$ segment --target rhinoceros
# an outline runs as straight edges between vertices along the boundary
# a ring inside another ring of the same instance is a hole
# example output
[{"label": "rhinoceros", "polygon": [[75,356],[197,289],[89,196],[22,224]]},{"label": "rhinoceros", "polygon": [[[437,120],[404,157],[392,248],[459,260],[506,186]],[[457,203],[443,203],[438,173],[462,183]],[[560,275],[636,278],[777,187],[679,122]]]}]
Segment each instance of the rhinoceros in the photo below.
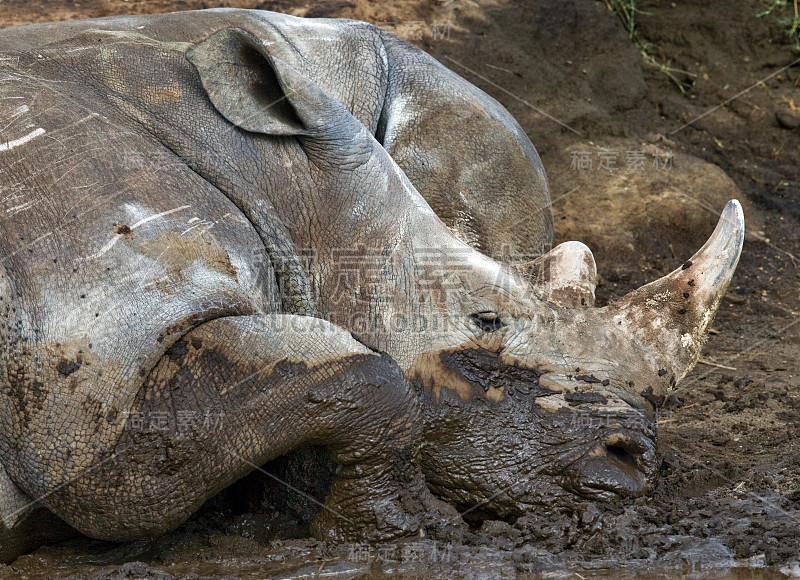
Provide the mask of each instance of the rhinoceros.
[{"label": "rhinoceros", "polygon": [[302,445],[327,445],[339,467],[312,532],[330,540],[380,540],[458,525],[457,510],[481,510],[504,518],[584,498],[607,499],[646,492],[657,470],[653,406],[692,369],[739,257],[745,228],[740,204],[730,201],[708,243],[679,269],[603,308],[594,308],[596,269],[590,250],[578,242],[563,243],[530,263],[506,264],[509,255],[550,249],[552,220],[544,172],[529,139],[501,106],[420,51],[373,26],[355,21],[305,20],[267,12],[229,9],[31,26],[0,31],[0,111],[2,115],[0,268],[0,554],[6,561],[25,548],[31,520],[45,508],[85,535],[122,542],[174,529],[214,495],[257,467]]}]

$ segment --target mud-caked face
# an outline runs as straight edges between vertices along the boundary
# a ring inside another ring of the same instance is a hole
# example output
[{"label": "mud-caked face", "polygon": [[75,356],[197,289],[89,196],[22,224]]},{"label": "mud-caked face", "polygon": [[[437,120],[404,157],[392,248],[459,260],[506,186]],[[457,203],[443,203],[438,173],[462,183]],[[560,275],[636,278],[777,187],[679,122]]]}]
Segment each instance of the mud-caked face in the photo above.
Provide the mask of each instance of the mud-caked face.
[{"label": "mud-caked face", "polygon": [[744,223],[740,206],[732,201],[726,208],[714,233],[701,250],[675,271],[603,308],[594,308],[595,269],[590,250],[581,244],[563,245],[525,267],[508,268],[475,256],[456,293],[451,293],[445,309],[446,322],[427,334],[423,349],[403,368],[421,398],[425,424],[421,456],[427,480],[437,494],[463,510],[507,516],[575,502],[576,496],[599,499],[646,493],[657,471],[653,404],[663,400],[697,362],[707,328],[735,269],[743,241]]},{"label": "mud-caked face", "polygon": [[[657,470],[654,428],[646,408],[636,408],[599,384],[577,382],[569,387],[546,381],[549,374],[564,375],[563,362],[520,357],[527,350],[522,342],[529,341],[532,319],[485,311],[470,317],[477,330],[470,341],[457,347],[424,354],[411,369],[410,377],[422,399],[425,418],[424,440],[421,456],[428,483],[439,497],[474,515],[493,514],[502,517],[521,515],[527,511],[574,503],[576,496],[599,499],[646,493]],[[595,376],[590,370],[577,369],[576,376]]]}]

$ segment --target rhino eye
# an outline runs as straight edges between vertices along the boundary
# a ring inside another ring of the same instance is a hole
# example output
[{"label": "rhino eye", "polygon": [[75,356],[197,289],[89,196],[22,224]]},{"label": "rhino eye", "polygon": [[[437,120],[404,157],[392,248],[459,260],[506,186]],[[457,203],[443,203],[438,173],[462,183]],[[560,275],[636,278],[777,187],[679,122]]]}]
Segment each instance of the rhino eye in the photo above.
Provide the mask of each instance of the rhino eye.
[{"label": "rhino eye", "polygon": [[489,311],[485,312],[473,313],[471,316],[472,321],[484,332],[493,332],[507,326],[496,312]]}]

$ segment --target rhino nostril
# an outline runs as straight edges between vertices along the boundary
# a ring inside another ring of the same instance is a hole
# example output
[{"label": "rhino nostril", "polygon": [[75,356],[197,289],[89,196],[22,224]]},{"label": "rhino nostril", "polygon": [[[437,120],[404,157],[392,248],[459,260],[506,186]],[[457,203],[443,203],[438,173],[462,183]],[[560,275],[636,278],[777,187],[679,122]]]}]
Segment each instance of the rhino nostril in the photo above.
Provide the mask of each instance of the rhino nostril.
[{"label": "rhino nostril", "polygon": [[650,476],[652,458],[654,452],[651,445],[644,436],[633,433],[613,433],[605,438],[602,444],[607,460],[636,480],[642,480]]},{"label": "rhino nostril", "polygon": [[636,469],[638,468],[638,462],[635,456],[629,450],[622,446],[617,444],[605,445],[608,457],[614,459],[619,463],[630,467]]},{"label": "rhino nostril", "polygon": [[628,496],[636,496],[646,492],[657,469],[657,465],[654,441],[644,433],[628,430],[605,432],[599,440],[595,439],[583,457],[569,466],[567,471],[568,477],[567,489],[584,496],[608,498],[610,493]]}]

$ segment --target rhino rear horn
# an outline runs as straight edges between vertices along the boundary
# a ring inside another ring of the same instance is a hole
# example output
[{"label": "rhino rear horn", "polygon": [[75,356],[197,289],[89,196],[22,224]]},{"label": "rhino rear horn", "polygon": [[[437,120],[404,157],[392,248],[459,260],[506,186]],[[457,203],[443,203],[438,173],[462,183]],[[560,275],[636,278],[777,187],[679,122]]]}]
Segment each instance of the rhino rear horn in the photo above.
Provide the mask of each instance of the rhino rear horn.
[{"label": "rhino rear horn", "polygon": [[653,394],[662,397],[668,394],[671,387],[679,383],[696,364],[718,306],[732,278],[739,259],[744,239],[745,228],[743,211],[738,201],[732,200],[725,207],[716,228],[706,243],[693,257],[671,273],[630,293],[608,307],[617,327],[626,330],[631,340],[645,351],[646,364],[650,366]]},{"label": "rhino rear horn", "polygon": [[351,129],[358,129],[357,122],[342,105],[326,94],[314,83],[277,56],[283,39],[260,39],[248,31],[238,28],[227,28],[213,34],[189,49],[185,56],[198,72],[203,87],[216,110],[236,126],[247,131],[279,136],[298,136],[325,137],[329,132],[342,129],[342,123],[353,122]]},{"label": "rhino rear horn", "polygon": [[595,261],[591,250],[581,242],[571,241],[560,244],[547,253],[532,261],[514,266],[523,276],[537,297],[567,308],[593,307],[595,300],[595,290],[597,283],[597,273]]}]

